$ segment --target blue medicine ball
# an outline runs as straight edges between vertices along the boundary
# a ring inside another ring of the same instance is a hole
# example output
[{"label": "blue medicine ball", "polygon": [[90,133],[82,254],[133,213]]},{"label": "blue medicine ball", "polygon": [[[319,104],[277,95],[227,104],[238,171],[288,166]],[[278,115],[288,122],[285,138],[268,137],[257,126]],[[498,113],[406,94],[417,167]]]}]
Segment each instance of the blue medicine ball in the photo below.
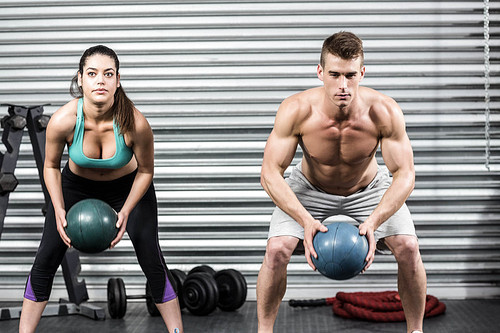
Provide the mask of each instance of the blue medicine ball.
[{"label": "blue medicine ball", "polygon": [[318,232],[313,239],[313,245],[318,257],[317,259],[311,256],[313,262],[319,272],[329,278],[337,280],[344,280],[349,279],[357,275],[362,271],[366,264],[365,260],[369,249],[367,237],[359,235],[359,229],[351,224],[343,222],[336,222],[327,226],[328,232]]},{"label": "blue medicine ball", "polygon": [[65,230],[71,241],[72,246],[81,251],[87,253],[98,253],[103,251],[109,247],[112,240],[117,237],[118,229],[116,228],[117,214],[113,208],[105,202],[97,199],[85,199],[78,202],[71,207],[66,214],[67,226]]}]

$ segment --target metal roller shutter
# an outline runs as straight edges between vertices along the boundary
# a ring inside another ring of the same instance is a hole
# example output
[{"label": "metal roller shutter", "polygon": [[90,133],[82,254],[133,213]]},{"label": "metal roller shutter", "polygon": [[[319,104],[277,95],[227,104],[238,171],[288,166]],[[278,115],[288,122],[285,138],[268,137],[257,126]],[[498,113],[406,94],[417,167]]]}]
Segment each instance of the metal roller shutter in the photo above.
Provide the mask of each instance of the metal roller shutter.
[{"label": "metal roller shutter", "polygon": [[[258,183],[263,149],[279,103],[293,93],[321,84],[314,75],[323,38],[342,29],[357,33],[365,42],[367,74],[363,83],[395,98],[405,112],[408,132],[414,148],[417,178],[415,191],[407,202],[415,221],[428,278],[429,294],[452,298],[500,296],[500,246],[500,135],[500,77],[500,4],[489,2],[489,12],[483,8],[488,1],[229,1],[106,1],[4,1],[0,2],[0,103],[35,105],[51,103],[44,111],[49,115],[69,100],[68,87],[84,49],[102,42],[117,51],[122,64],[122,85],[153,126],[156,152],[155,183],[158,197],[161,245],[169,267],[185,270],[204,263],[217,269],[235,268],[243,272],[249,284],[249,299],[255,299],[255,284],[265,248],[268,225],[273,205]],[[0,246],[0,300],[19,300],[40,239],[43,221],[40,209],[44,200],[27,133],[23,140],[16,175],[21,183],[11,195]],[[368,272],[352,280],[341,282],[331,281],[310,270],[302,256],[293,256],[289,269],[287,297],[323,297],[340,291],[396,289],[397,266],[392,256],[378,256]],[[114,250],[91,256],[81,255],[82,268],[80,277],[86,281],[91,300],[104,300],[107,278],[122,276],[130,293],[141,293],[145,281],[127,237]],[[54,282],[53,299],[67,296],[60,271]],[[295,162],[302,156],[298,150]]]}]

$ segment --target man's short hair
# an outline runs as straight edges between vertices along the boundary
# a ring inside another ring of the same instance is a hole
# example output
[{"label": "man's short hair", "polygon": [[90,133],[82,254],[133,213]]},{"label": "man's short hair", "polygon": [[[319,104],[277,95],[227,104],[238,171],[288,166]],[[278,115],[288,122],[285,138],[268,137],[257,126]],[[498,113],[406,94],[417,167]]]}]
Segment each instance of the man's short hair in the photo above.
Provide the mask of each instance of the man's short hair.
[{"label": "man's short hair", "polygon": [[361,66],[363,66],[364,60],[363,44],[361,39],[351,32],[342,31],[337,33],[336,33],[325,39],[321,52],[320,63],[321,66],[324,67],[327,54],[329,53],[346,60],[354,59],[360,57],[361,61]]}]

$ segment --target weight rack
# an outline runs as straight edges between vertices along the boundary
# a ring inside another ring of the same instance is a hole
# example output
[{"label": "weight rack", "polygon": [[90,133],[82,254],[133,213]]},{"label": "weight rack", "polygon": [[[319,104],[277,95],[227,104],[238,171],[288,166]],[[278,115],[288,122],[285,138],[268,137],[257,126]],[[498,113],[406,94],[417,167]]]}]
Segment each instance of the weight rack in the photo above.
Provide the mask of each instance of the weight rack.
[{"label": "weight rack", "polygon": [[[45,201],[42,211],[43,215],[46,213],[50,198],[43,179],[43,167],[45,155],[45,144],[46,128],[51,116],[43,115],[43,107],[50,104],[29,107],[10,104],[0,104],[0,106],[8,106],[8,114],[2,118],[0,124],[3,129],[2,142],[6,148],[6,153],[0,153],[0,240],[2,232],[10,193],[16,189],[18,182],[14,174],[19,154],[24,128],[27,127],[37,167]],[[69,301],[60,298],[59,304],[48,304],[41,316],[60,316],[74,314],[82,315],[95,320],[105,320],[105,309],[86,303],[88,296],[85,280],[78,281],[78,275],[81,271],[81,267],[78,250],[71,248],[66,253],[61,264]],[[9,308],[0,308],[0,320],[6,320],[20,318],[22,307],[13,307]]]}]

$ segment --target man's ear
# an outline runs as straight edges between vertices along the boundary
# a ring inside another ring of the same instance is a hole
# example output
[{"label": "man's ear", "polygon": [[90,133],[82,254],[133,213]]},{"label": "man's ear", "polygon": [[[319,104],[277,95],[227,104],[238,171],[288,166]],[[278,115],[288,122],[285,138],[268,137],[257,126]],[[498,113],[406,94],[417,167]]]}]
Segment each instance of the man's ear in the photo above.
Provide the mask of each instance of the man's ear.
[{"label": "man's ear", "polygon": [[317,76],[319,80],[323,81],[323,69],[321,65],[322,64],[318,64],[317,69]]},{"label": "man's ear", "polygon": [[360,74],[361,76],[360,81],[364,78],[365,74],[366,68],[364,65],[361,69]]}]

